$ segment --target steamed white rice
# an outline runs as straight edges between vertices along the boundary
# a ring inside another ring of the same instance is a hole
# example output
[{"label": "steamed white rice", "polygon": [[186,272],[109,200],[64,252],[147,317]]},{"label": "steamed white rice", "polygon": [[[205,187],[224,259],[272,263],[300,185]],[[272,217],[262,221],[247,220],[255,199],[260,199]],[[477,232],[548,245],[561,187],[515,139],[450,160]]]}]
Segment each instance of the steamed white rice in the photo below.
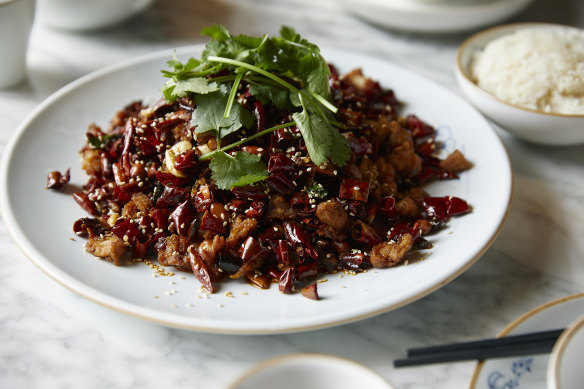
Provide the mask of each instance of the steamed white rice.
[{"label": "steamed white rice", "polygon": [[558,27],[547,28],[527,28],[494,40],[487,45],[484,50],[476,54],[471,65],[470,73],[473,80],[478,86],[501,99],[527,108],[547,112],[567,114],[584,114],[584,31]]}]

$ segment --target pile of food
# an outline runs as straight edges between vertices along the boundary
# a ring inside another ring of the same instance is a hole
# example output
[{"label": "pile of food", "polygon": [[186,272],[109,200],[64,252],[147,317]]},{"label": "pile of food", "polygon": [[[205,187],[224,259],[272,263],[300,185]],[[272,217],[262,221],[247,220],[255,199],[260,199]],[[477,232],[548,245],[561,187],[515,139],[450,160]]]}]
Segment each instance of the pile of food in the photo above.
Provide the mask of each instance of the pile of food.
[{"label": "pile of food", "polygon": [[[118,265],[136,259],[156,257],[160,264],[193,273],[207,291],[214,292],[220,280],[241,278],[264,289],[277,282],[283,294],[302,289],[305,296],[318,299],[315,280],[319,275],[341,271],[359,272],[369,268],[386,268],[402,263],[410,251],[432,247],[424,237],[441,226],[451,216],[468,212],[466,201],[455,197],[430,197],[422,186],[432,180],[452,179],[471,166],[459,150],[442,159],[436,157],[435,129],[413,115],[400,116],[400,103],[393,92],[364,76],[359,69],[342,76],[324,61],[317,47],[299,36],[293,29],[284,26],[279,37],[232,36],[223,26],[216,25],[202,31],[211,38],[199,60],[191,58],[185,64],[175,58],[168,62],[169,69],[162,73],[169,79],[163,88],[164,98],[149,106],[136,101],[117,113],[106,131],[96,125],[89,125],[86,145],[81,149],[82,166],[89,178],[82,191],[74,194],[75,201],[92,216],[75,221],[74,233],[87,238],[86,251]],[[62,186],[66,179],[53,173],[49,183],[54,187]]]}]

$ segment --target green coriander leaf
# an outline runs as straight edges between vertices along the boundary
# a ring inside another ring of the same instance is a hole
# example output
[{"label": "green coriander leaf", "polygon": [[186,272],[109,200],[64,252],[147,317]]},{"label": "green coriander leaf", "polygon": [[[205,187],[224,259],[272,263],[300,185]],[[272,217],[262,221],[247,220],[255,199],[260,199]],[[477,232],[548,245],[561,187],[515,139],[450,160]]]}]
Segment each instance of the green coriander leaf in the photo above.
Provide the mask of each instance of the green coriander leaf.
[{"label": "green coriander leaf", "polygon": [[284,25],[280,27],[280,36],[285,39],[291,41],[295,41],[299,36],[293,27],[292,27]]},{"label": "green coriander leaf", "polygon": [[207,79],[202,77],[191,77],[193,78],[175,80],[175,79],[168,80],[161,89],[166,100],[170,102],[175,100],[180,97],[185,97],[189,93],[206,94],[218,90],[217,84],[213,82],[209,83]]},{"label": "green coriander leaf", "polygon": [[203,28],[201,31],[201,35],[206,35],[218,41],[223,42],[227,41],[231,36],[228,30],[225,26],[219,24],[215,24],[210,27]]},{"label": "green coriander leaf", "polygon": [[243,152],[236,152],[234,156],[230,156],[224,152],[216,152],[213,157],[209,165],[212,171],[212,177],[216,182],[218,189],[229,190],[235,186],[245,186],[263,180],[269,176],[266,168],[260,157],[256,155]]},{"label": "green coriander leaf", "polygon": [[326,120],[317,114],[310,113],[305,109],[303,111],[294,113],[292,117],[303,137],[311,160],[317,165],[323,165],[329,158],[336,166],[343,166],[350,158],[350,149],[348,145],[348,141]]},{"label": "green coriander leaf", "polygon": [[163,93],[165,99],[169,102],[174,100],[173,93],[174,89],[176,85],[176,81],[171,79],[167,81],[161,89]]},{"label": "green coriander leaf", "polygon": [[173,78],[174,77],[180,77],[185,75],[185,73],[198,70],[202,68],[201,62],[194,58],[189,58],[189,60],[184,64],[178,60],[175,53],[173,53],[173,59],[166,62],[166,63],[170,70],[163,70],[161,71],[165,77]]},{"label": "green coriander leaf", "polygon": [[258,99],[264,105],[273,104],[277,108],[281,110],[291,110],[291,105],[289,97],[289,91],[280,87],[267,84],[259,85],[261,84],[253,84],[250,88],[250,93]]},{"label": "green coriander leaf", "polygon": [[205,62],[209,56],[217,56],[230,58],[240,60],[246,62],[252,62],[251,57],[252,53],[262,41],[264,38],[244,35],[231,36],[224,26],[214,25],[211,29],[208,34],[211,38],[202,53],[202,58]]},{"label": "green coriander leaf", "polygon": [[301,37],[292,27],[286,26],[282,26],[280,32],[281,37],[286,41],[296,44],[295,46],[299,47],[297,53],[300,54],[298,67],[296,73],[303,76],[308,82],[308,89],[324,97],[328,97],[328,91],[329,87],[328,83],[329,71],[327,63],[321,55],[318,46]]},{"label": "green coriander leaf", "polygon": [[213,131],[222,138],[238,130],[243,126],[249,128],[253,125],[254,117],[250,112],[246,110],[236,101],[234,101],[229,118],[225,118],[224,114],[229,98],[229,91],[225,85],[221,85],[217,91],[202,95],[196,95],[195,100],[197,106],[193,113],[191,123],[195,128],[195,133],[203,133],[209,131]]},{"label": "green coriander leaf", "polygon": [[167,101],[172,101],[180,97],[185,97],[189,93],[205,94],[214,91],[218,89],[216,83],[209,83],[208,78],[192,75],[202,71],[204,66],[198,60],[191,58],[184,64],[177,59],[176,54],[173,54],[173,60],[167,61],[167,65],[172,70],[162,70],[163,76],[170,78],[164,85],[161,90],[164,96]]},{"label": "green coriander leaf", "polygon": [[194,77],[183,80],[178,80],[172,92],[173,95],[179,97],[185,97],[188,93],[205,94],[219,90],[217,84],[213,82],[209,83],[207,79],[203,77]]}]

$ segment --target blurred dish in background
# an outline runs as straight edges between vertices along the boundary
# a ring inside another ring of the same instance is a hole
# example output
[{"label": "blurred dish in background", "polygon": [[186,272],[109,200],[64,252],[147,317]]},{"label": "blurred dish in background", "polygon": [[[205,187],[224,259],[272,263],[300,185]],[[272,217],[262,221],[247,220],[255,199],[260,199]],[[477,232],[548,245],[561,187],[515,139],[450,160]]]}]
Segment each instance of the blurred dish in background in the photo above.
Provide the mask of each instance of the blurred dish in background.
[{"label": "blurred dish in background", "polygon": [[556,343],[551,355],[548,367],[548,373],[547,377],[548,389],[577,389],[581,388],[584,381],[584,372],[581,367],[584,356],[584,316],[582,316],[572,323],[563,333]]},{"label": "blurred dish in background", "polygon": [[524,10],[534,0],[385,0],[341,0],[346,10],[361,18],[379,26],[414,32],[431,33],[440,32],[444,33],[464,31],[481,28],[506,19]]},{"label": "blurred dish in background", "polygon": [[[458,51],[456,61],[456,78],[462,91],[471,103],[484,114],[503,128],[519,138],[535,143],[547,145],[571,145],[584,143],[584,114],[561,114],[541,111],[527,108],[507,102],[479,87],[473,80],[470,70],[475,54],[484,49],[486,45],[496,39],[513,33],[522,29],[564,29],[584,33],[584,31],[573,27],[542,23],[517,23],[490,28],[475,34],[462,43]],[[573,77],[573,83],[581,82],[577,77]],[[526,71],[526,67],[522,66],[521,71]],[[571,50],[574,54],[577,50]]]},{"label": "blurred dish in background", "polygon": [[0,89],[10,87],[17,84],[25,78],[26,74],[26,57],[30,33],[34,18],[35,4],[34,0],[0,0]]},{"label": "blurred dish in background", "polygon": [[277,357],[261,362],[228,388],[231,389],[270,389],[276,387],[280,389],[294,389],[298,388],[311,389],[331,388],[342,389],[364,388],[371,389],[390,389],[394,388],[385,379],[364,365],[337,356],[321,354],[292,354]]},{"label": "blurred dish in background", "polygon": [[[550,354],[539,354],[521,357],[499,358],[489,359],[478,363],[472,377],[469,389],[521,388],[544,389],[552,389],[546,383],[548,364]],[[546,330],[563,328],[567,326],[580,316],[584,310],[584,294],[577,294],[547,303],[531,310],[513,321],[499,333],[498,337]]]},{"label": "blurred dish in background", "polygon": [[121,22],[140,12],[150,6],[155,0],[37,0],[37,17],[40,22],[48,26],[69,30],[89,30],[112,26]]}]

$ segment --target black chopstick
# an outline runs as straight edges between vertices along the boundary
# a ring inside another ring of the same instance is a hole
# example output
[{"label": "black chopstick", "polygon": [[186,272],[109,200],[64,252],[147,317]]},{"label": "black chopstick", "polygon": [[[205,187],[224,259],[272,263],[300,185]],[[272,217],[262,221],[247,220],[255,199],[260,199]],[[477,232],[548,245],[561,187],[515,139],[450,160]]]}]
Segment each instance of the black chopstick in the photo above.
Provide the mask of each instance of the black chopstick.
[{"label": "black chopstick", "polygon": [[549,353],[552,349],[557,339],[563,331],[563,329],[553,330],[512,336],[451,344],[410,349],[407,352],[407,358],[403,359],[398,359],[394,361],[394,367],[401,367],[469,360],[481,360],[489,358],[494,358],[518,356],[533,355],[545,353]]}]

